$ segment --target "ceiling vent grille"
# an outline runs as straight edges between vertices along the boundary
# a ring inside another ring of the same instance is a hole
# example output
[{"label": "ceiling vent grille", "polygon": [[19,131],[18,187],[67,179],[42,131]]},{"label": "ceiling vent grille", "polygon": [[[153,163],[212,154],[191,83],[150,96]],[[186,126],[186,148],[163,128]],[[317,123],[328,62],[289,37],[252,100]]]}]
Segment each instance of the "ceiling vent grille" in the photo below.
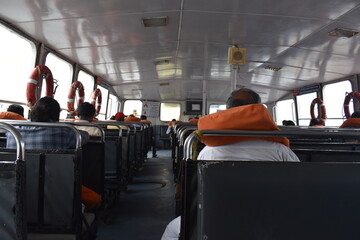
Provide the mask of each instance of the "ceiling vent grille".
[{"label": "ceiling vent grille", "polygon": [[269,65],[265,66],[266,71],[267,70],[278,71],[283,68],[279,66],[274,66]]},{"label": "ceiling vent grille", "polygon": [[328,35],[332,37],[339,37],[350,38],[358,34],[359,32],[359,31],[347,29],[340,28],[336,28],[330,32],[329,33]]},{"label": "ceiling vent grille", "polygon": [[156,17],[146,18],[142,18],[143,23],[144,27],[159,27],[166,26],[168,23],[168,18],[167,16],[163,16],[161,17]]},{"label": "ceiling vent grille", "polygon": [[169,60],[157,60],[159,61],[155,61],[154,64],[157,65],[166,65],[170,63]]}]

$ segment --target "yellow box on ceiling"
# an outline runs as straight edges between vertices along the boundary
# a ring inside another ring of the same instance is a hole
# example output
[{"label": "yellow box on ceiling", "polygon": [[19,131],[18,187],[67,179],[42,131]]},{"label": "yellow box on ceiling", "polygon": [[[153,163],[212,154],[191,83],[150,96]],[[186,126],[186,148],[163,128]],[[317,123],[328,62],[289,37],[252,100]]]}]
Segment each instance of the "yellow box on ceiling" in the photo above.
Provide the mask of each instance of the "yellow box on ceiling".
[{"label": "yellow box on ceiling", "polygon": [[246,49],[244,48],[233,47],[229,47],[228,52],[228,64],[235,65],[244,65],[246,61]]}]

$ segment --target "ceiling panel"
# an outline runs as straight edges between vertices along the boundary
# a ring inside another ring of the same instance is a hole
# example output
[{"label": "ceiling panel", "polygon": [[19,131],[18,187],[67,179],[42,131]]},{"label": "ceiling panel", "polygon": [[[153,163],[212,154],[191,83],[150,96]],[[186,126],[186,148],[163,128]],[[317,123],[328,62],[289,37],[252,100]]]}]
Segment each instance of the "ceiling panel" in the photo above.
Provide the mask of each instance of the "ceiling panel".
[{"label": "ceiling panel", "polygon": [[360,3],[360,0],[319,0],[285,1],[272,1],[254,0],[250,1],[240,0],[226,0],[218,1],[196,0],[194,1],[185,1],[184,7],[185,11],[193,10],[200,11],[227,12],[231,13],[254,14],[281,15],[284,16],[294,16],[308,18],[335,19],[344,14]]},{"label": "ceiling panel", "polygon": [[270,59],[270,61],[276,65],[285,66],[290,66],[299,68],[303,68],[316,70],[320,72],[329,72],[341,74],[353,74],[358,72],[358,63],[360,63],[360,56],[357,55],[352,57],[338,55],[334,55],[329,52],[319,52],[311,50],[303,49],[293,48],[288,50],[283,54],[275,59]]},{"label": "ceiling panel", "polygon": [[183,19],[183,25],[180,38],[184,41],[197,41],[206,43],[209,42],[244,45],[281,46],[290,46],[303,39],[311,33],[329,22],[328,20],[308,19],[291,18],[287,17],[241,14],[209,13],[202,12],[184,12]]},{"label": "ceiling panel", "polygon": [[0,1],[0,8],[5,9],[7,11],[1,14],[7,19],[18,22],[26,22],[64,18],[73,18],[95,16],[105,15],[110,16],[116,14],[124,14],[153,12],[166,11],[176,11],[180,10],[181,0],[175,0],[170,1],[162,0],[152,0],[150,5],[147,1],[117,0],[48,0],[44,1],[24,0],[18,0],[14,1]]}]

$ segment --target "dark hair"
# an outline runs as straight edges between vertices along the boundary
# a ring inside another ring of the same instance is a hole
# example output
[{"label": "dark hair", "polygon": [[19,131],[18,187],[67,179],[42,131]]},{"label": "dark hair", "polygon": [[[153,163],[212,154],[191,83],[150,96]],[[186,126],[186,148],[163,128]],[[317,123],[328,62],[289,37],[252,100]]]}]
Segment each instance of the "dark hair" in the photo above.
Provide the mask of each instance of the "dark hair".
[{"label": "dark hair", "polygon": [[31,121],[36,122],[55,122],[59,121],[60,110],[60,106],[58,102],[54,99],[51,97],[44,97],[40,99],[39,99],[34,106],[31,112]]},{"label": "dark hair", "polygon": [[147,116],[145,115],[141,115],[140,118],[142,120],[146,120],[147,118]]},{"label": "dark hair", "polygon": [[243,88],[235,90],[229,95],[231,96],[227,99],[226,106],[227,109],[240,106],[252,104],[256,104],[261,103],[261,99],[259,95],[254,91],[250,89],[246,88]]},{"label": "dark hair", "polygon": [[17,113],[18,114],[22,116],[24,116],[24,108],[22,106],[15,104],[13,104],[9,106],[7,110],[9,112]]},{"label": "dark hair", "polygon": [[351,118],[360,118],[360,112],[358,111],[356,111],[351,114]]},{"label": "dark hair", "polygon": [[295,123],[291,120],[284,120],[286,121],[282,124],[285,126],[295,126]]},{"label": "dark hair", "polygon": [[309,126],[313,126],[321,124],[320,123],[320,121],[318,119],[314,118],[310,120]]},{"label": "dark hair", "polygon": [[81,119],[81,117],[87,118],[91,118],[91,120],[94,116],[96,111],[94,106],[88,102],[83,102],[83,103],[79,105],[77,111],[78,111],[78,115]]}]

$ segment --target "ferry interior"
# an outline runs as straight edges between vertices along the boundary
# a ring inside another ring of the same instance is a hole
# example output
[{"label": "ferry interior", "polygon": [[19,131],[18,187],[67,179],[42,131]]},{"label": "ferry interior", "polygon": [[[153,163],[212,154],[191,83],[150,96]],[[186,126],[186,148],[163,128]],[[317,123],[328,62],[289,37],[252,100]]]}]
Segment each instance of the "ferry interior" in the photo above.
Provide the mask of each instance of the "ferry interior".
[{"label": "ferry interior", "polygon": [[[341,127],[360,106],[360,0],[251,0],[170,0],[136,1],[132,0],[1,0],[0,5],[0,67],[1,71],[0,110],[5,112],[8,105],[17,104],[25,107],[25,118],[29,118],[32,107],[29,103],[29,75],[47,66],[52,72],[51,88],[48,81],[50,74],[41,73],[30,93],[35,100],[49,94],[61,104],[60,123],[42,123],[4,119],[0,121],[0,239],[29,239],[170,240],[162,237],[168,222],[181,215],[181,231],[179,239],[359,239],[360,204],[359,144],[360,122],[350,129]],[[290,147],[299,159],[299,163],[274,163],[229,161],[213,164],[206,161],[193,161],[205,145],[199,139],[203,137],[287,137],[290,141]],[[198,129],[198,124],[189,120],[225,110],[225,104],[231,91],[246,87],[258,93],[280,131],[248,131],[244,129]],[[41,150],[27,149],[19,131],[22,126],[70,128],[77,135],[77,146],[73,149]],[[97,122],[85,123],[67,121],[81,100],[96,105]],[[81,201],[82,185],[91,188],[103,201],[93,210],[83,212]],[[86,145],[81,146],[80,126],[97,128],[102,134],[90,138]],[[148,122],[120,121],[109,120],[119,112],[137,117],[147,115]],[[16,138],[17,150],[5,148],[9,134]],[[309,127],[309,120],[319,118],[322,127]],[[296,127],[283,126],[283,120],[291,120]],[[83,83],[84,92],[81,97],[78,88],[78,81]],[[71,100],[68,96],[69,88],[73,95]],[[14,44],[25,41],[21,47]]]}]

